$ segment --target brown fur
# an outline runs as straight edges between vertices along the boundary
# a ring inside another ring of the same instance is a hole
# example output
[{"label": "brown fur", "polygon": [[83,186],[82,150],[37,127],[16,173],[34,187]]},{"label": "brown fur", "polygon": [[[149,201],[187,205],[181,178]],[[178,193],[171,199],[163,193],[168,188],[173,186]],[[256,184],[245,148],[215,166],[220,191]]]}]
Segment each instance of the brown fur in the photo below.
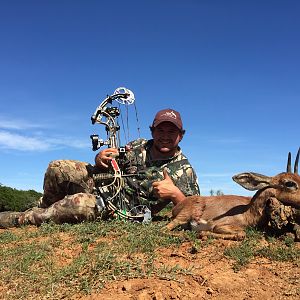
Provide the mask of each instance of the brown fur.
[{"label": "brown fur", "polygon": [[253,197],[247,197],[234,195],[212,196],[193,196],[187,197],[173,208],[172,212],[173,220],[166,226],[168,230],[172,230],[176,227],[180,225],[190,224],[193,230],[199,231],[202,236],[208,233],[213,236],[223,238],[240,239],[245,236],[244,228],[248,226],[263,226],[267,221],[266,207],[271,203],[275,203],[279,201],[286,205],[290,205],[297,208],[300,208],[300,177],[298,174],[286,173],[281,173],[273,177],[269,177],[254,173],[243,173],[233,177],[234,180],[241,185],[252,190],[259,189]]}]

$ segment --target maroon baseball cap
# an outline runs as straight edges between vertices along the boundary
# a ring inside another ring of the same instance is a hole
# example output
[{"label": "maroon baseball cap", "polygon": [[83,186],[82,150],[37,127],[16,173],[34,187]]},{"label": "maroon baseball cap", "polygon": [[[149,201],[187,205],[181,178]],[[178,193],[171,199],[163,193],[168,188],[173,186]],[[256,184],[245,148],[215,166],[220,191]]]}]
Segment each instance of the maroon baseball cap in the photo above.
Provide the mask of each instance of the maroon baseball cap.
[{"label": "maroon baseball cap", "polygon": [[152,126],[153,127],[155,127],[159,125],[160,123],[165,122],[170,122],[177,126],[181,131],[183,128],[183,126],[181,118],[180,113],[172,109],[164,109],[156,113]]}]

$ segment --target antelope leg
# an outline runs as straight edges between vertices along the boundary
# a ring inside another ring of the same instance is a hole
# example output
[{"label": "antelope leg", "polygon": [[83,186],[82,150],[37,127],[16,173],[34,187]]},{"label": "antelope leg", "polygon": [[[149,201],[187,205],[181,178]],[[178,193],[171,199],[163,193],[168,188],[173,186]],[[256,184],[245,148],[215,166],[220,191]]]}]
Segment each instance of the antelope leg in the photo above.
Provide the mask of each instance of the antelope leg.
[{"label": "antelope leg", "polygon": [[199,233],[199,237],[210,236],[216,238],[225,239],[236,240],[240,240],[244,239],[246,235],[244,229],[244,228],[238,226],[232,225],[217,225],[214,227],[212,232],[208,231],[202,231]]}]

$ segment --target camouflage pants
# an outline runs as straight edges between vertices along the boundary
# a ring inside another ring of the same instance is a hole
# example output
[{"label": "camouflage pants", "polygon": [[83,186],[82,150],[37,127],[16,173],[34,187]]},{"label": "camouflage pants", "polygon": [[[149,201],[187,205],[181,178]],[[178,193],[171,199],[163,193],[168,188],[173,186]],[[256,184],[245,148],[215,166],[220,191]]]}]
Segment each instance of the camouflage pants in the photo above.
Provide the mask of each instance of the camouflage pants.
[{"label": "camouflage pants", "polygon": [[93,166],[83,162],[72,160],[57,160],[50,163],[45,174],[44,181],[44,192],[43,196],[40,200],[39,206],[26,211],[20,215],[18,222],[20,225],[27,224],[39,225],[44,222],[52,221],[58,224],[65,223],[75,223],[87,220],[94,220],[97,216],[96,199],[93,194],[94,182],[92,176],[93,170]]}]

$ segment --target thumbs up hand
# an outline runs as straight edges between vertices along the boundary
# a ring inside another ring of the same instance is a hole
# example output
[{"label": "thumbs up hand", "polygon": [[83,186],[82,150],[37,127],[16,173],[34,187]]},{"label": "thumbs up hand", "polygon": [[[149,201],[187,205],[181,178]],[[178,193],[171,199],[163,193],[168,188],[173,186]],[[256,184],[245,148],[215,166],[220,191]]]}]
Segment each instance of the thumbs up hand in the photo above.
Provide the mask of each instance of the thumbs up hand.
[{"label": "thumbs up hand", "polygon": [[164,181],[165,180],[169,181],[173,183],[172,179],[171,178],[168,173],[167,169],[165,167],[163,170]]},{"label": "thumbs up hand", "polygon": [[159,198],[163,199],[167,199],[171,200],[174,196],[175,191],[179,190],[178,189],[174,184],[166,169],[164,169],[163,172],[164,179],[160,181],[157,181],[152,184],[154,194]]},{"label": "thumbs up hand", "polygon": [[152,186],[153,188],[154,195],[158,198],[163,200],[151,208],[152,213],[155,214],[165,207],[171,200],[174,205],[176,205],[180,202],[185,199],[185,195],[183,193],[173,182],[166,169],[163,170],[163,175],[164,179],[160,181],[153,182]]}]

